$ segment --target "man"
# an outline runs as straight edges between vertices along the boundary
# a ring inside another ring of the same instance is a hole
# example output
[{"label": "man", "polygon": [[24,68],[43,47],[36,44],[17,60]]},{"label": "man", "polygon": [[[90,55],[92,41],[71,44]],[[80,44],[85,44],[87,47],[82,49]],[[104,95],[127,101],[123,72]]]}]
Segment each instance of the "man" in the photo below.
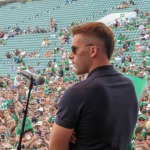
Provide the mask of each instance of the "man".
[{"label": "man", "polygon": [[0,134],[5,134],[7,130],[6,126],[2,125],[0,125]]},{"label": "man", "polygon": [[146,136],[145,141],[149,148],[150,150],[150,133],[147,133]]},{"label": "man", "polygon": [[60,65],[59,72],[59,76],[62,77],[64,76],[64,73],[62,65]]},{"label": "man", "polygon": [[11,134],[9,141],[10,145],[11,143],[11,148],[14,149],[17,147],[16,136],[15,134]]},{"label": "man", "polygon": [[148,103],[146,102],[140,102],[139,107],[140,105],[140,109],[141,113],[143,110],[147,110],[147,107]]},{"label": "man", "polygon": [[9,58],[7,59],[11,58],[11,56],[10,52],[7,52],[6,54],[6,58]]},{"label": "man", "polygon": [[19,116],[17,109],[14,107],[17,107],[13,104],[10,104],[8,108],[10,114],[13,120],[14,119],[15,120],[15,124],[18,124],[18,120]]},{"label": "man", "polygon": [[137,138],[141,137],[142,132],[143,128],[144,127],[137,127],[135,130],[135,138]]},{"label": "man", "polygon": [[30,103],[30,105],[31,109],[35,112],[37,112],[38,108],[38,104],[36,100],[37,99],[33,99]]},{"label": "man", "polygon": [[9,132],[11,128],[16,125],[15,122],[15,120],[11,118],[9,119],[8,119],[6,123],[8,131],[9,129]]},{"label": "man", "polygon": [[[69,56],[71,60],[75,67],[75,71],[77,75],[85,74],[88,73],[87,79],[80,82],[74,85],[70,88],[66,90],[60,101],[54,125],[53,126],[51,138],[50,143],[50,150],[120,150],[126,150],[130,144],[132,135],[136,122],[138,114],[138,106],[134,88],[130,80],[119,73],[110,65],[109,61],[113,52],[114,48],[114,37],[112,31],[106,26],[102,23],[97,22],[85,23],[87,24],[78,25],[72,28],[73,39],[72,44],[72,51]],[[76,142],[69,145],[70,139],[74,132],[76,137]]]},{"label": "man", "polygon": [[140,127],[145,128],[145,127],[147,120],[146,116],[142,114],[138,116],[138,120],[137,120],[139,128]]},{"label": "man", "polygon": [[140,137],[136,138],[136,139],[134,143],[134,150],[138,150],[136,149],[140,150],[137,148],[141,147],[145,147],[147,149],[145,150],[149,150],[149,148],[145,141],[144,141],[143,137]]}]

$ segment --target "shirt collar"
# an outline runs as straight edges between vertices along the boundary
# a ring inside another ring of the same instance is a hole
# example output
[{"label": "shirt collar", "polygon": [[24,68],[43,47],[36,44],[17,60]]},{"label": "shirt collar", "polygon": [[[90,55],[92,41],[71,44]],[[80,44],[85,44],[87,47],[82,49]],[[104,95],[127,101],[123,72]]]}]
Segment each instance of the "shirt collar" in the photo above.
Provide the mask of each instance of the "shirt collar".
[{"label": "shirt collar", "polygon": [[88,74],[87,78],[91,76],[93,74],[98,71],[102,71],[115,70],[113,66],[111,65],[103,65],[105,66],[100,66],[94,69]]}]

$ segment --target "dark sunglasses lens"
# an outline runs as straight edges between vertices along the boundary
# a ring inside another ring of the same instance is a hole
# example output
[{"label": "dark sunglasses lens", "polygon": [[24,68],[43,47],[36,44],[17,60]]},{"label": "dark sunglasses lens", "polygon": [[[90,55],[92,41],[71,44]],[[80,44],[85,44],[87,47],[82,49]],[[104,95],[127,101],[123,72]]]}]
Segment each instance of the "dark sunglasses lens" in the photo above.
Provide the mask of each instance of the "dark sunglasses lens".
[{"label": "dark sunglasses lens", "polygon": [[146,121],[143,119],[139,119],[139,121]]},{"label": "dark sunglasses lens", "polygon": [[75,54],[77,49],[76,47],[72,46],[71,49],[73,54]]}]

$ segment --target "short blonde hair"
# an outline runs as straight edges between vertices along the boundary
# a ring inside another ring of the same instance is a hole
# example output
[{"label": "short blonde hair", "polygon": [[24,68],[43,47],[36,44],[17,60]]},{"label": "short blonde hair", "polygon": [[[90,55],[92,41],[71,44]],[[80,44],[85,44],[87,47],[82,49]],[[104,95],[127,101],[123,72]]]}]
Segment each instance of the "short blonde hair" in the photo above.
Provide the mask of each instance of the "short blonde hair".
[{"label": "short blonde hair", "polygon": [[88,37],[90,35],[91,37],[91,35],[95,37],[104,42],[104,45],[106,50],[106,54],[108,58],[109,59],[110,59],[112,54],[114,50],[114,46],[115,42],[114,39],[114,35],[110,28],[105,25],[104,23],[98,22],[91,22],[83,24],[75,26],[71,29],[71,31],[73,36],[77,34],[82,34]]}]

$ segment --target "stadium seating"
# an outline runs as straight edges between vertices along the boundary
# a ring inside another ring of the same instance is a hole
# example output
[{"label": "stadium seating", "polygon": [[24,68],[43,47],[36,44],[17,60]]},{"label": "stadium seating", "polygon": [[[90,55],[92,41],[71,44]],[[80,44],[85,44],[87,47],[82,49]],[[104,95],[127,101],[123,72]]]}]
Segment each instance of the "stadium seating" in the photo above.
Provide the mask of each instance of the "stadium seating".
[{"label": "stadium seating", "polygon": [[[136,0],[135,5],[125,9],[121,10],[117,10],[117,7],[121,0],[110,1],[100,0],[81,0],[73,1],[72,3],[65,5],[64,0],[42,0],[38,1],[28,2],[24,4],[20,3],[12,3],[7,5],[0,8],[0,29],[8,32],[15,26],[19,26],[22,31],[26,29],[28,25],[33,29],[37,26],[41,27],[45,29],[48,29],[49,24],[52,17],[55,19],[58,25],[58,30],[65,28],[70,26],[71,22],[84,22],[95,21],[111,13],[122,12],[128,12],[132,11],[137,8],[144,12],[150,8],[149,0],[142,1],[142,6],[140,0]],[[0,74],[6,75],[9,71],[9,68],[13,61],[12,59],[8,60],[5,59],[5,54],[7,51],[11,52],[12,50],[19,49],[23,49],[27,52],[32,52],[36,50],[40,52],[40,57],[31,59],[25,58],[26,65],[34,65],[39,61],[44,67],[50,59],[43,59],[44,52],[49,49],[50,51],[59,45],[58,34],[59,30],[56,34],[56,38],[52,37],[52,33],[30,34],[26,35],[24,34],[18,35],[13,38],[10,38],[7,40],[5,45],[0,45],[0,62],[1,60]],[[114,33],[116,37],[121,33],[124,35],[128,35],[130,39],[136,39],[140,33],[137,29],[129,31],[130,30],[116,29]],[[51,42],[50,46],[45,48],[41,47],[42,40],[47,37]],[[131,55],[136,58],[140,57],[138,53],[134,52],[126,52],[125,55]],[[70,51],[70,44],[62,45],[66,50]],[[136,59],[135,58],[136,64],[140,64],[140,59]],[[116,43],[116,47],[120,48],[123,45]],[[146,22],[146,18],[140,20]],[[57,60],[62,59],[59,56]]]}]

